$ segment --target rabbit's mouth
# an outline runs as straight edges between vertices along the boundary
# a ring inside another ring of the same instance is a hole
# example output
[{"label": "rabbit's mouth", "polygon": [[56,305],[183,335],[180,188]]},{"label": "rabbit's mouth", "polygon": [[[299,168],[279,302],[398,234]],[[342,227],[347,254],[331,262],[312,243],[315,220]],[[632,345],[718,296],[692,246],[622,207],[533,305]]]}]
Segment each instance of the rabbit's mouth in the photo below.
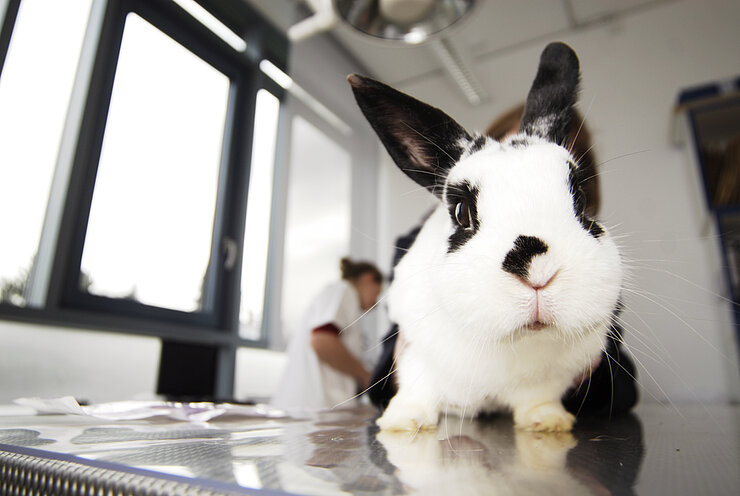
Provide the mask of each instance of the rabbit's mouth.
[{"label": "rabbit's mouth", "polygon": [[548,325],[538,320],[533,321],[535,322],[529,322],[525,327],[526,329],[536,331],[542,330],[544,328]]}]

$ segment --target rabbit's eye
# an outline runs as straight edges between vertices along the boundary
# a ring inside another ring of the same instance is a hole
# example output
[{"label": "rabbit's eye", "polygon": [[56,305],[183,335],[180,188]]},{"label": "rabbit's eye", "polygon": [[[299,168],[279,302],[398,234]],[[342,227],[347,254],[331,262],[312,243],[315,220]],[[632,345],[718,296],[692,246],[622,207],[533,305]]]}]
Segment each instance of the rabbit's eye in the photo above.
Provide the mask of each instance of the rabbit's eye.
[{"label": "rabbit's eye", "polygon": [[471,212],[467,201],[464,200],[457,203],[455,209],[455,218],[459,225],[465,229],[471,229],[472,223]]}]

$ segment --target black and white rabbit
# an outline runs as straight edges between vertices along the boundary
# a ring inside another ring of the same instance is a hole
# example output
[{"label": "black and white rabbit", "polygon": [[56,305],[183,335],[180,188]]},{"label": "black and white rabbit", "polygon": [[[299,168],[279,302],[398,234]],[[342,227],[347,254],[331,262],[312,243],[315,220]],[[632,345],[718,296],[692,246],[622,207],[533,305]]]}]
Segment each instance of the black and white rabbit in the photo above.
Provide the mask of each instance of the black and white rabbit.
[{"label": "black and white rabbit", "polygon": [[564,144],[578,90],[579,64],[576,54],[564,43],[552,43],[543,50],[535,79],[528,95],[519,133],[500,142],[478,135],[471,135],[445,113],[374,80],[356,75],[347,77],[361,109],[400,169],[439,198],[439,205],[425,223],[412,246],[396,267],[387,298],[390,319],[398,323],[405,345],[397,360],[398,391],[377,423],[384,430],[415,430],[436,427],[440,413],[474,415],[482,411],[511,409],[517,428],[541,431],[569,431],[575,419],[561,405],[561,397],[575,379],[602,353],[621,289],[623,270],[618,248],[604,227],[586,216],[581,185],[587,178]]}]

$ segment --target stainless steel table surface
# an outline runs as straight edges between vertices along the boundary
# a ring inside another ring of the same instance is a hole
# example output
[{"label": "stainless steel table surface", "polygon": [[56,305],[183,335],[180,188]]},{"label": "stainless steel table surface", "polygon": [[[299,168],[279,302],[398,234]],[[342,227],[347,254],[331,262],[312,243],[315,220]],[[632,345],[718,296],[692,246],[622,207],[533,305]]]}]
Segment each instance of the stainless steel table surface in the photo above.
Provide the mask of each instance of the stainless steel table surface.
[{"label": "stainless steel table surface", "polygon": [[423,432],[414,436],[379,433],[373,422],[377,412],[369,408],[338,410],[318,413],[311,420],[219,418],[206,423],[190,423],[170,420],[108,421],[73,415],[0,416],[0,494],[41,494],[45,492],[16,492],[20,486],[47,489],[64,483],[71,494],[281,494],[327,495],[342,494],[381,495],[421,494],[480,495],[611,494],[740,495],[740,405],[641,405],[630,415],[611,418],[580,418],[572,434],[541,434],[514,430],[510,416],[461,421],[457,416],[441,420],[436,432]]}]

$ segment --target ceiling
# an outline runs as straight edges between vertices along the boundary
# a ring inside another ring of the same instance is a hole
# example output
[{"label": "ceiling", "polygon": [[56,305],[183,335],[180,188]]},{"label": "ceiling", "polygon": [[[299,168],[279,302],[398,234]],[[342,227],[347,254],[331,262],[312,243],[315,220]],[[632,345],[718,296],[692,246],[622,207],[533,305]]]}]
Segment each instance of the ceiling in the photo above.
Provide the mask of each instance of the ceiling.
[{"label": "ceiling", "polygon": [[[445,32],[445,37],[451,41],[463,58],[471,61],[498,55],[526,44],[613,18],[664,3],[670,0],[478,0],[472,12]],[[341,21],[328,33],[373,76],[389,84],[399,86],[443,71],[446,67],[430,42],[417,45],[407,45],[374,39],[360,33]],[[312,12],[304,0],[244,0],[253,5],[281,29],[285,31],[293,24],[308,17]]]}]

